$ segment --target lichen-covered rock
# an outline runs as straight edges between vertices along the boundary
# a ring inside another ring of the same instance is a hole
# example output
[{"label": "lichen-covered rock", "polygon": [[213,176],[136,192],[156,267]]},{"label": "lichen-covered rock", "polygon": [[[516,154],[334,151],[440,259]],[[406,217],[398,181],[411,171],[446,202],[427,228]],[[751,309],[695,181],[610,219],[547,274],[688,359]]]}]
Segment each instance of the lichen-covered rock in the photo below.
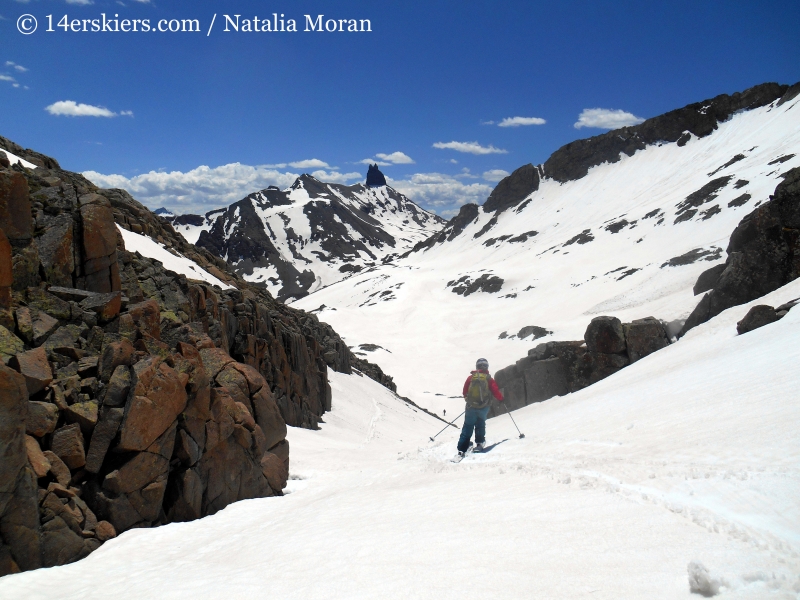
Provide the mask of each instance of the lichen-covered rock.
[{"label": "lichen-covered rock", "polygon": [[113,439],[116,435],[122,421],[124,412],[122,408],[105,408],[101,410],[97,424],[94,428],[89,446],[89,450],[87,454],[85,467],[88,472],[93,473],[99,473],[104,459]]},{"label": "lichen-covered rock", "polygon": [[2,325],[0,325],[0,358],[6,365],[13,355],[24,351],[24,343],[16,336]]},{"label": "lichen-covered rock", "polygon": [[669,343],[666,330],[662,322],[652,317],[648,317],[643,319],[635,320],[631,323],[624,325],[624,329],[627,348],[627,353],[631,364],[650,354],[666,347]]},{"label": "lichen-covered rock", "polygon": [[46,352],[44,347],[40,347],[29,351],[17,353],[9,362],[10,366],[21,373],[25,379],[26,384],[29,396],[33,396],[45,388],[52,381],[53,377],[52,370],[48,361]]},{"label": "lichen-covered rock", "polygon": [[85,456],[83,435],[78,424],[69,424],[58,429],[54,432],[51,445],[51,449],[69,468],[74,470],[83,467],[85,463]]},{"label": "lichen-covered rock", "polygon": [[28,403],[28,415],[26,421],[26,433],[40,438],[48,434],[53,433],[56,427],[59,415],[59,410],[57,406],[49,402],[42,402],[32,401]]},{"label": "lichen-covered rock", "polygon": [[596,352],[610,354],[623,352],[627,349],[621,321],[617,317],[603,316],[593,318],[586,330],[584,337],[587,349],[591,352]]},{"label": "lichen-covered rock", "polygon": [[126,413],[121,428],[119,450],[143,451],[158,438],[172,423],[187,405],[188,398],[178,373],[159,358],[152,357],[136,364],[134,368],[134,388],[126,409]]}]

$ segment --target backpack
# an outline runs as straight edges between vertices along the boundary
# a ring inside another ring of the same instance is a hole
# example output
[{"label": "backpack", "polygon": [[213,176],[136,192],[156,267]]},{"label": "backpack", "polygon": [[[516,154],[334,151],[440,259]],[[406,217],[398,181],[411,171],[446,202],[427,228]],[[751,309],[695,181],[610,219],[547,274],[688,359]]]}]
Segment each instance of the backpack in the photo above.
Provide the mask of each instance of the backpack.
[{"label": "backpack", "polygon": [[489,404],[491,397],[491,393],[489,387],[489,382],[492,378],[488,373],[476,372],[472,374],[472,377],[466,398],[468,407],[478,409],[485,408]]}]

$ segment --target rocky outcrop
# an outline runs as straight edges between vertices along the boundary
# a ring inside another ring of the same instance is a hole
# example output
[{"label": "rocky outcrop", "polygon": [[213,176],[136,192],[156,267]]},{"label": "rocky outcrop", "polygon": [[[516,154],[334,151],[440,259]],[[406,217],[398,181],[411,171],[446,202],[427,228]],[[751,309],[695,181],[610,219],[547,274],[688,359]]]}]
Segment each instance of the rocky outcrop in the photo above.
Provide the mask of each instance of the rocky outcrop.
[{"label": "rocky outcrop", "polygon": [[530,194],[538,189],[540,178],[539,168],[531,164],[527,164],[517,169],[498,183],[482,207],[484,212],[501,212],[516,205]]},{"label": "rocky outcrop", "polygon": [[544,175],[561,183],[582,178],[587,174],[589,169],[605,162],[612,163],[619,162],[621,154],[632,156],[635,152],[657,142],[676,142],[681,147],[693,136],[701,138],[711,134],[717,129],[718,123],[726,120],[737,111],[748,110],[767,105],[789,94],[789,86],[772,83],[766,83],[729,95],[725,94],[675,110],[647,120],[637,126],[625,127],[594,137],[573,142],[564,146],[551,155],[543,166]]},{"label": "rocky outcrop", "polygon": [[800,299],[795,299],[776,308],[768,305],[761,305],[753,306],[742,319],[737,324],[737,331],[740,335],[754,330],[782,319],[793,307],[800,303]]},{"label": "rocky outcrop", "polygon": [[367,174],[366,179],[366,187],[377,187],[386,186],[387,184],[385,177],[379,169],[378,164],[369,165]]},{"label": "rocky outcrop", "polygon": [[[728,308],[754,300],[779,288],[800,276],[800,167],[787,172],[770,200],[743,218],[732,234],[727,249],[728,259],[709,292],[705,295],[684,324],[679,337],[698,325],[704,323]],[[699,288],[705,286],[698,281]]]},{"label": "rocky outcrop", "polygon": [[624,324],[616,317],[601,316],[593,319],[587,328],[583,341],[556,341],[543,343],[529,351],[527,356],[519,360],[514,364],[497,371],[495,378],[504,395],[505,408],[501,408],[499,403],[492,399],[489,415],[495,416],[509,410],[514,410],[533,403],[580,390],[609,376],[638,360],[668,345],[669,341],[663,322],[651,317]]},{"label": "rocky outcrop", "polygon": [[470,203],[461,206],[458,214],[448,221],[442,230],[419,242],[409,251],[400,257],[408,256],[411,253],[431,248],[438,243],[442,243],[446,241],[451,241],[461,234],[468,225],[474,222],[478,217],[480,209],[478,205]]},{"label": "rocky outcrop", "polygon": [[[121,190],[99,190],[79,175],[59,170],[56,162],[40,160],[44,166],[31,171],[17,166],[5,170],[15,181],[21,177],[28,197],[5,192],[0,217],[0,453],[0,575],[38,567],[60,565],[82,558],[112,537],[129,529],[194,519],[211,514],[240,499],[282,494],[289,472],[287,424],[315,428],[332,403],[327,368],[349,373],[355,368],[393,389],[394,383],[377,367],[355,357],[335,332],[315,316],[289,308],[223,269],[225,263],[183,241],[170,227]],[[147,234],[236,287],[223,290],[164,269],[161,263],[125,250],[114,223]],[[14,215],[27,209],[30,236]]]}]

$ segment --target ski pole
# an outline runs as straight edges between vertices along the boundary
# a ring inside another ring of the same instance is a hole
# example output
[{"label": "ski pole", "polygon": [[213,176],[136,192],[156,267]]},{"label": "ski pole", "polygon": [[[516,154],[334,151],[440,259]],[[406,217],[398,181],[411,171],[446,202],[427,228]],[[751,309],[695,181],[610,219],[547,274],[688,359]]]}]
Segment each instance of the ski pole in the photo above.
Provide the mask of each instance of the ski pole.
[{"label": "ski pole", "polygon": [[453,426],[453,423],[458,420],[461,416],[465,414],[465,410],[457,417],[451,422],[447,422],[449,423],[439,432],[434,436],[429,438],[431,441],[435,441],[435,438],[440,434],[449,426]]},{"label": "ski pole", "polygon": [[522,433],[521,433],[513,417],[508,409],[504,403],[504,409],[505,407],[507,413],[511,419],[518,431],[520,440],[526,436]]}]

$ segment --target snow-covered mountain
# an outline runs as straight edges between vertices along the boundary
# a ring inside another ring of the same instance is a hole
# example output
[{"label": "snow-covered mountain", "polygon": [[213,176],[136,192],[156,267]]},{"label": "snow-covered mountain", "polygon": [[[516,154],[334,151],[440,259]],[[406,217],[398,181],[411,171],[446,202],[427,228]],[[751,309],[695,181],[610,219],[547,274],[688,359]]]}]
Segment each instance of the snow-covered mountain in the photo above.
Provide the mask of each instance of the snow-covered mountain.
[{"label": "snow-covered mountain", "polygon": [[[626,321],[652,316],[674,324],[673,334],[700,301],[692,289],[701,273],[725,261],[729,236],[741,219],[770,197],[784,173],[800,164],[800,88],[766,84],[741,93],[700,102],[631,127],[572,143],[556,152],[544,165],[522,167],[498,185],[483,207],[466,204],[442,231],[420,244],[409,255],[320,290],[294,303],[296,307],[316,311],[353,345],[395,377],[399,392],[437,413],[453,405],[447,396],[458,396],[465,373],[479,355],[488,358],[494,371],[513,363],[540,341],[581,339],[591,318],[609,314]],[[532,342],[536,331],[544,338]]]},{"label": "snow-covered mountain", "polygon": [[213,210],[204,216],[184,215],[169,219],[175,229],[189,241],[225,259],[234,266],[235,271],[249,281],[262,284],[280,300],[297,298],[404,253],[442,227],[445,220],[426,211],[386,184],[375,165],[370,171],[369,185],[359,184],[351,186],[322,182],[310,175],[303,175],[287,190],[271,187],[254,193],[224,209]]}]

